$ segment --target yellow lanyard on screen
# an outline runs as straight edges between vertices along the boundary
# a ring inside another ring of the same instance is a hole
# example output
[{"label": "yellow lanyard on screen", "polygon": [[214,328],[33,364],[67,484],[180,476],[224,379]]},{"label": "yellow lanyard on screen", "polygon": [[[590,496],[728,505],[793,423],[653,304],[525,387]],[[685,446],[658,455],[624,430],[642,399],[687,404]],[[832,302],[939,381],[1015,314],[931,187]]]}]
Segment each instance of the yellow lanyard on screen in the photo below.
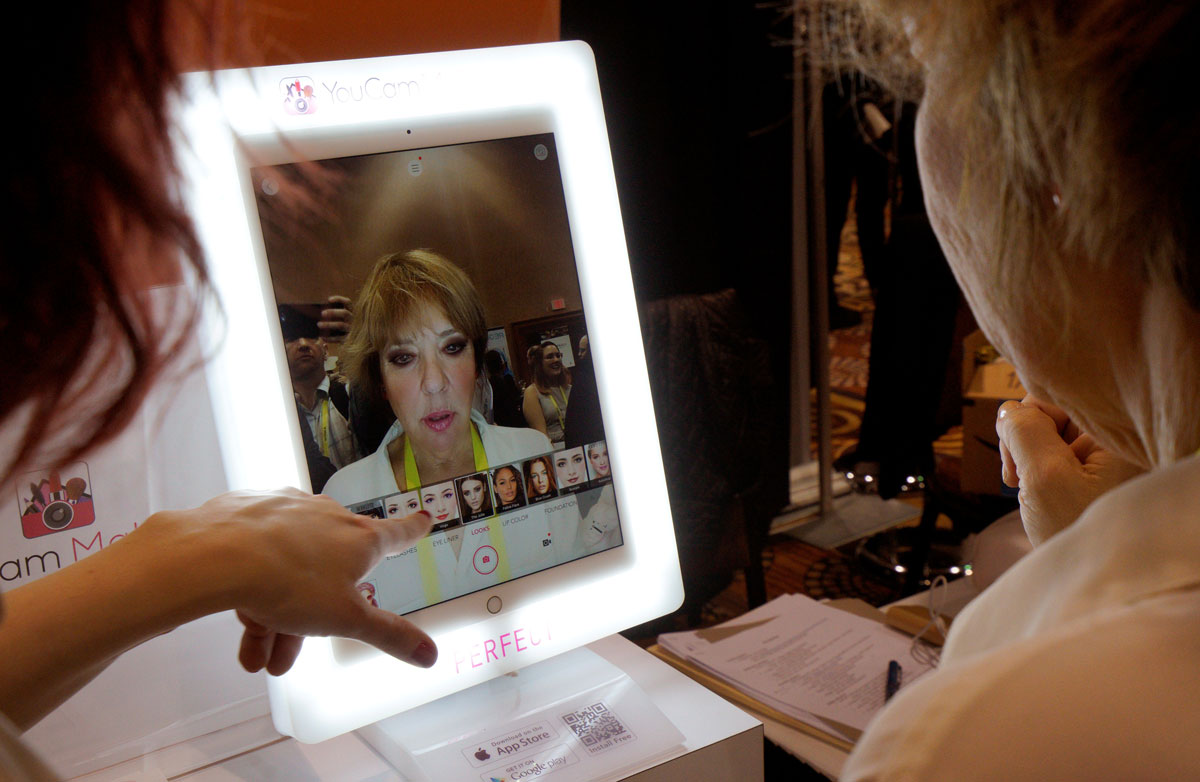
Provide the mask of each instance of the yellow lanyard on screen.
[{"label": "yellow lanyard on screen", "polygon": [[326,396],[322,402],[320,410],[321,410],[319,419],[320,447],[321,454],[326,457],[330,456],[329,417],[330,400]]},{"label": "yellow lanyard on screen", "polygon": [[[433,605],[443,600],[435,562],[431,537],[427,536],[418,542],[418,556],[423,589],[427,605]],[[510,579],[511,575],[502,528],[498,517],[494,515],[488,521],[490,543],[496,551],[499,562],[497,577],[502,582]],[[421,485],[418,469],[410,441],[406,434],[404,445],[404,464],[406,491],[418,490]],[[471,428],[472,446],[475,469],[480,472],[486,471],[489,466],[486,454],[477,427],[472,423]]]}]

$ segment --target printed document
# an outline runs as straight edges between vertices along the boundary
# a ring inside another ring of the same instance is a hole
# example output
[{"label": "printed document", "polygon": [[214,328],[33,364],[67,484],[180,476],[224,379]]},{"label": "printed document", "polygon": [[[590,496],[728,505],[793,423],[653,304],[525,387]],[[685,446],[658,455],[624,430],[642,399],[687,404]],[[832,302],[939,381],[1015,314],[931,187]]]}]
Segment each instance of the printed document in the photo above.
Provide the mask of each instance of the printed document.
[{"label": "printed document", "polygon": [[663,635],[659,640],[663,647],[781,712],[853,740],[885,702],[888,663],[895,659],[902,667],[902,686],[907,686],[931,669],[928,655],[913,655],[914,639],[882,624],[821,603],[800,595],[787,595],[724,625],[704,631]]}]

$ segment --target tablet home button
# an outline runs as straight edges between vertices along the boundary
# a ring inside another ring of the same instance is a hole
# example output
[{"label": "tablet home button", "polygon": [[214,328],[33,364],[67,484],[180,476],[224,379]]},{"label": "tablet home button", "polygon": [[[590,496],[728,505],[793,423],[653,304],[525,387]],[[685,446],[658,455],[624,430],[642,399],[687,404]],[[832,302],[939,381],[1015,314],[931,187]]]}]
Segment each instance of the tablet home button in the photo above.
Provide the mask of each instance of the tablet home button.
[{"label": "tablet home button", "polygon": [[486,606],[488,611],[493,614],[498,613],[501,609],[503,604],[501,598],[498,596],[493,596],[488,599]]}]

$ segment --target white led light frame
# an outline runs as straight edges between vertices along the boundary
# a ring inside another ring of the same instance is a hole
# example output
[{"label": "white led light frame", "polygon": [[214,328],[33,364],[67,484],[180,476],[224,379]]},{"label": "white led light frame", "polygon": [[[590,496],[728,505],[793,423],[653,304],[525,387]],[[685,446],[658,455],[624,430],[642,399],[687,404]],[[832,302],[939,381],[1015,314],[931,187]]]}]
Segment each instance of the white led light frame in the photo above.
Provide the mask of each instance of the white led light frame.
[{"label": "white led light frame", "polygon": [[[275,727],[304,742],[321,741],[670,612],[682,603],[683,591],[616,188],[593,55],[586,43],[560,43],[190,74],[179,111],[185,192],[210,263],[212,283],[222,303],[206,317],[205,337],[212,356],[207,371],[230,489],[309,485],[249,173],[249,166],[421,148],[547,132],[554,133],[620,515],[624,545],[410,614],[409,618],[433,636],[442,654],[432,670],[416,669],[373,650],[355,662],[339,662],[330,639],[309,638],[291,673],[268,681]],[[281,85],[298,79],[315,88],[316,112],[287,114]],[[505,609],[491,616],[484,606],[493,594],[502,598]]]}]

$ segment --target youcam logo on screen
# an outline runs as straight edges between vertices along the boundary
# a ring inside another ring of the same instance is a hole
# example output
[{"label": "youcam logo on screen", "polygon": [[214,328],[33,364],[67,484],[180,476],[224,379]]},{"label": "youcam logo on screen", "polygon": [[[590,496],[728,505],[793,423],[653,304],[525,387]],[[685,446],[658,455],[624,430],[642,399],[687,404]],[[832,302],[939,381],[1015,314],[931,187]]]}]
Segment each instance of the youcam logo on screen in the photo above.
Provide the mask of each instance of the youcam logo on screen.
[{"label": "youcam logo on screen", "polygon": [[315,113],[317,109],[317,103],[315,97],[315,84],[311,78],[303,76],[285,78],[279,83],[286,113],[293,115],[306,115]]},{"label": "youcam logo on screen", "polygon": [[390,80],[374,76],[359,83],[349,83],[338,81],[321,83],[323,99],[327,99],[332,103],[343,103],[380,100],[395,100],[416,97],[421,94],[421,83],[416,80]]}]

